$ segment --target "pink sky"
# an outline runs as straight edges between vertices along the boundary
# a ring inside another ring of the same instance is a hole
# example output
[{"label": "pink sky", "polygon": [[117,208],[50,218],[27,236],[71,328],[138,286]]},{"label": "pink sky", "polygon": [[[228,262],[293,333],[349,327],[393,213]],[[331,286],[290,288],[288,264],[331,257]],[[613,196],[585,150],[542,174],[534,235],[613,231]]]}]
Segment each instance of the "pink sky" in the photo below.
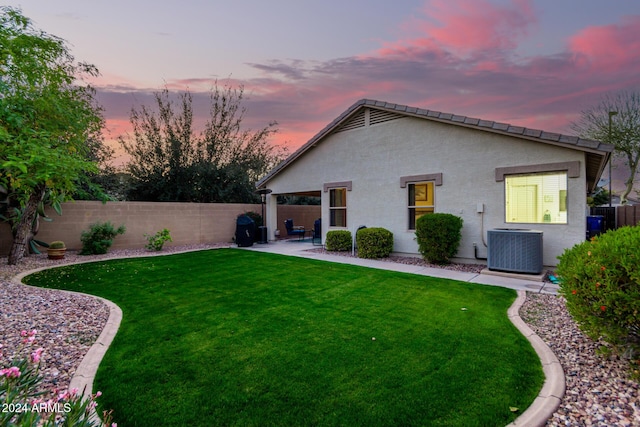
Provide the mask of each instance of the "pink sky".
[{"label": "pink sky", "polygon": [[[192,42],[178,42],[196,23],[184,28],[178,35],[166,31],[133,36],[133,22],[119,30],[131,33],[121,45],[113,44],[117,36],[92,42],[92,50],[83,50],[83,37],[71,32],[75,25],[90,21],[91,11],[79,12],[71,19],[68,12],[46,14],[41,7],[33,18],[28,6],[45,5],[44,0],[26,0],[22,10],[46,31],[64,37],[76,50],[76,57],[96,64],[104,75],[96,82],[107,119],[108,139],[113,139],[129,129],[128,117],[132,106],[152,105],[152,93],[165,86],[177,91],[188,89],[193,93],[196,116],[207,116],[208,91],[217,77],[221,84],[244,85],[247,97],[245,125],[257,130],[275,119],[280,130],[273,142],[298,148],[358,99],[369,98],[569,134],[571,122],[578,119],[580,111],[596,104],[605,93],[640,89],[640,2],[587,0],[577,3],[540,0],[412,0],[397,6],[359,1],[344,7],[343,16],[330,11],[344,3],[331,0],[323,6],[304,6],[288,1],[276,1],[274,7],[261,9],[265,24],[257,17],[246,17],[251,25],[238,30],[227,39],[193,32],[198,40],[205,39],[199,55],[208,55],[211,62],[203,65]],[[186,8],[191,20],[211,12],[206,4],[179,7],[171,0],[165,6],[177,19]],[[60,7],[81,7],[81,1],[65,0]],[[250,43],[242,36],[258,28]],[[57,34],[56,22],[66,23],[59,28],[70,33]],[[142,14],[136,18],[140,28],[145,24]],[[145,69],[145,62],[163,72]],[[361,16],[364,5],[370,6],[366,16]],[[194,53],[183,57],[182,50]],[[154,53],[160,62],[154,64]]]}]

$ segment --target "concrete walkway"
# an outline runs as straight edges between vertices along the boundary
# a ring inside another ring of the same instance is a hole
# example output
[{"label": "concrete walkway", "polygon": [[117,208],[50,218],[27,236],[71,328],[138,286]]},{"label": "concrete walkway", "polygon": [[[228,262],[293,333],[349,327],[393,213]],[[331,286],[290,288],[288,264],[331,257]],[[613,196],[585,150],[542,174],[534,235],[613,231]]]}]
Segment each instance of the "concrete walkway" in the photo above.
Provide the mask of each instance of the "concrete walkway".
[{"label": "concrete walkway", "polygon": [[363,259],[355,257],[317,253],[309,250],[320,248],[320,246],[315,246],[308,240],[281,240],[264,244],[258,244],[242,249],[315,259],[374,268],[456,280],[487,285],[498,286],[523,291],[553,294],[557,294],[558,286],[547,282],[542,282],[540,276],[535,276],[486,271],[481,274],[397,263],[385,261]]}]

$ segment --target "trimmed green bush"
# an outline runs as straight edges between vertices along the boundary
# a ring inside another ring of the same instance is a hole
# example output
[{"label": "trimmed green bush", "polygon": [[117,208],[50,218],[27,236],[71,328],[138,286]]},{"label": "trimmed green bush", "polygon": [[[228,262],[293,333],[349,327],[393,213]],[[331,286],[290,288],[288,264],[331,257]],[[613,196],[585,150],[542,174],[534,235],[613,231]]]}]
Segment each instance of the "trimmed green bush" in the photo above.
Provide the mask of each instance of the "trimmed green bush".
[{"label": "trimmed green bush", "polygon": [[372,259],[388,257],[393,249],[393,234],[388,230],[378,227],[360,229],[356,234],[356,244],[358,252],[358,257]]},{"label": "trimmed green bush", "polygon": [[352,235],[350,231],[346,230],[332,230],[327,232],[325,243],[325,246],[328,251],[348,251],[352,249]]},{"label": "trimmed green bush", "polygon": [[559,258],[557,273],[561,278],[560,293],[565,297],[568,310],[583,331],[593,339],[602,338],[613,346],[613,350],[619,353],[626,353],[627,357],[639,357],[640,350],[640,226],[622,228],[600,235],[566,250]]},{"label": "trimmed green bush", "polygon": [[415,232],[419,246],[419,251],[425,260],[437,264],[446,264],[450,262],[450,258],[454,257],[457,253],[461,238],[461,231],[463,223],[462,218],[446,213],[433,213],[423,215],[417,219]]},{"label": "trimmed green bush", "polygon": [[126,232],[126,227],[123,225],[115,229],[112,223],[108,221],[103,223],[95,223],[90,225],[89,231],[82,232],[81,239],[83,246],[80,252],[81,255],[101,254],[105,254],[112,244],[115,237]]}]

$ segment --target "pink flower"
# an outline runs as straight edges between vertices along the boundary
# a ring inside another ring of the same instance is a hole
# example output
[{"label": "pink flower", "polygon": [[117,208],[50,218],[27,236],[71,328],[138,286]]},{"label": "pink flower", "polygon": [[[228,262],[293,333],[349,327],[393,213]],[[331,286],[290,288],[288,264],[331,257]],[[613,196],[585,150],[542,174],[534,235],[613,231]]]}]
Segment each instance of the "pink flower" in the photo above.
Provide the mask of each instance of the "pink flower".
[{"label": "pink flower", "polygon": [[42,348],[38,348],[36,351],[31,354],[31,361],[34,363],[39,363],[42,353],[45,350]]},{"label": "pink flower", "polygon": [[24,344],[33,343],[35,340],[35,334],[36,336],[38,330],[34,329],[31,331],[22,330],[20,333],[21,336],[26,338],[21,342]]},{"label": "pink flower", "polygon": [[8,378],[16,378],[20,377],[21,373],[18,367],[13,366],[13,367],[8,368],[0,370],[0,376],[5,376]]}]

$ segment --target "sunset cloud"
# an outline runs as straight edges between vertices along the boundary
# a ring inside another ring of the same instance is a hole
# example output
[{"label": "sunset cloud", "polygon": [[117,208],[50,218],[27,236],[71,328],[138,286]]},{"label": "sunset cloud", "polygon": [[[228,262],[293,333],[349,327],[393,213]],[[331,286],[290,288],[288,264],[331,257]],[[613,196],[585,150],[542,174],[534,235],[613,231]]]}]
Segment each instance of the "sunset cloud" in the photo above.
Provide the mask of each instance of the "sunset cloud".
[{"label": "sunset cloud", "polygon": [[[555,52],[524,55],[521,46],[535,36],[539,24],[533,0],[518,0],[496,3],[485,0],[466,0],[462,1],[432,0],[426,2],[417,14],[402,24],[397,40],[381,42],[378,49],[356,55],[322,61],[278,60],[249,63],[256,73],[253,78],[221,81],[244,85],[248,111],[244,124],[256,130],[276,119],[281,132],[276,136],[276,142],[289,144],[295,150],[358,99],[371,98],[557,132],[570,133],[570,123],[578,118],[580,111],[597,102],[604,93],[640,87],[640,16],[629,16],[617,23],[583,28],[564,40],[558,40]],[[132,105],[153,105],[152,89],[122,90],[121,82],[112,85],[102,84],[100,96],[114,129],[122,129]],[[172,91],[191,90],[200,120],[206,115],[209,92],[215,80],[195,78],[163,82]]]},{"label": "sunset cloud", "polygon": [[625,17],[623,22],[617,25],[598,26],[586,28],[570,39],[569,48],[573,54],[577,65],[584,69],[590,69],[611,72],[628,67],[636,67],[631,70],[637,74],[638,70],[638,52],[640,52],[640,16]]},{"label": "sunset cloud", "polygon": [[410,20],[405,26],[422,34],[422,36],[408,43],[417,47],[436,46],[441,49],[461,55],[471,54],[475,52],[498,51],[515,48],[519,40],[526,36],[529,30],[536,22],[531,0],[515,0],[505,5],[497,5],[486,0],[467,0],[456,2],[444,0],[431,0],[426,3],[422,10],[424,16]]}]

